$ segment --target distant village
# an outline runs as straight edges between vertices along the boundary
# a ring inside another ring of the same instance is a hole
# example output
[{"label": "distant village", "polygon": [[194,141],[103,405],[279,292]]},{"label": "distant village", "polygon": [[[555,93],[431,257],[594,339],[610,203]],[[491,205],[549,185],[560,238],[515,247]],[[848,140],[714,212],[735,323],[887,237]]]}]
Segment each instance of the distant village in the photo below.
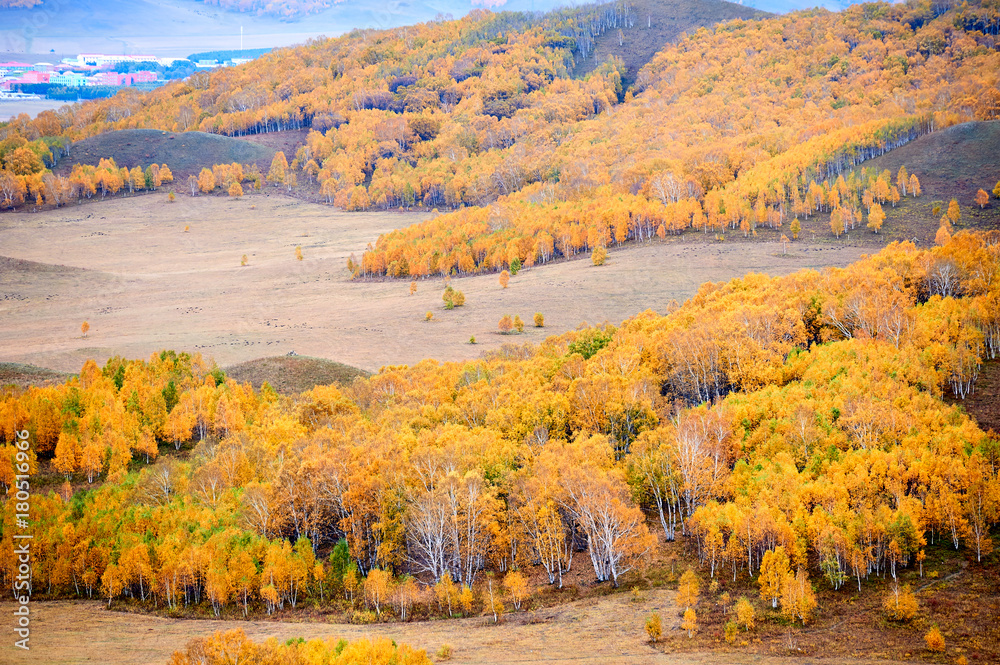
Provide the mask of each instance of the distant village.
[{"label": "distant village", "polygon": [[196,71],[246,63],[270,49],[261,49],[244,53],[250,57],[232,57],[232,54],[244,54],[238,51],[196,54],[197,59],[173,58],[159,58],[149,55],[80,54],[75,58],[65,58],[58,64],[48,63],[0,62],[0,98],[29,98],[80,99],[110,96],[122,87],[132,87],[147,91],[165,85],[169,80],[185,78]]}]

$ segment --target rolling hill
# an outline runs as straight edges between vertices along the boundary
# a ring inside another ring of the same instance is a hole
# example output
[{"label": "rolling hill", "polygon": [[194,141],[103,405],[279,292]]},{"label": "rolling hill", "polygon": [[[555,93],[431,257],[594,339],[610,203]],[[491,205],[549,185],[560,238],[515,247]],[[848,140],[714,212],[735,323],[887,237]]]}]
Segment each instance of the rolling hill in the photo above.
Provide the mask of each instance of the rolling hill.
[{"label": "rolling hill", "polygon": [[242,164],[256,163],[266,172],[275,153],[273,149],[251,142],[229,137],[201,132],[175,133],[152,129],[133,129],[108,132],[90,137],[74,144],[70,155],[61,160],[58,172],[66,175],[75,163],[97,166],[102,158],[113,158],[118,165],[131,168],[138,165],[144,167],[152,163],[167,164],[173,172],[176,181],[191,174],[197,174],[202,167],[236,162]]},{"label": "rolling hill", "polygon": [[249,383],[258,391],[265,382],[280,393],[295,395],[321,385],[337,384],[344,385],[349,384],[355,377],[368,377],[371,373],[330,360],[296,355],[286,355],[263,358],[225,367],[224,370],[227,376],[241,383]]}]

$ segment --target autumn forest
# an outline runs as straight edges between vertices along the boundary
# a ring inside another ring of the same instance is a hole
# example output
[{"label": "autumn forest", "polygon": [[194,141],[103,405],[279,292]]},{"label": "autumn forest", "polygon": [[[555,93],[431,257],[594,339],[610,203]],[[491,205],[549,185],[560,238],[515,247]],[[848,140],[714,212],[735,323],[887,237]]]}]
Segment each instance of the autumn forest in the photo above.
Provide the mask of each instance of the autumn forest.
[{"label": "autumn forest", "polygon": [[[442,290],[446,310],[467,305],[463,284],[489,274],[501,294],[518,274],[580,258],[593,275],[620,250],[658,243],[772,243],[777,258],[799,243],[869,242],[872,251],[850,265],[704,283],[692,297],[612,322],[549,330],[543,342],[517,343],[522,318],[500,320],[504,343],[464,361],[388,365],[371,375],[291,392],[234,380],[205,353],[160,347],[146,357],[94,356],[66,380],[0,386],[0,486],[7,496],[0,533],[0,581],[11,590],[18,575],[15,498],[23,475],[46,479],[32,494],[32,598],[94,600],[109,608],[182,617],[283,620],[304,615],[363,625],[475,616],[495,625],[518,613],[575,600],[584,586],[599,597],[669,586],[678,616],[654,614],[635,629],[657,650],[669,631],[707,650],[789,642],[808,625],[830,625],[872,598],[878,632],[913,635],[926,662],[986,662],[1000,654],[1000,637],[931,595],[944,561],[975,577],[983,614],[997,608],[1000,441],[970,399],[995,393],[1000,350],[1000,174],[995,167],[947,189],[921,158],[889,168],[877,160],[962,123],[1000,122],[1000,3],[909,1],[732,19],[684,34],[640,64],[593,56],[609,38],[621,44],[649,26],[628,2],[529,14],[477,10],[462,18],[385,31],[364,30],[274,51],[244,65],[202,72],[147,93],[132,91],[0,123],[0,213],[12,216],[48,210],[101,210],[102,200],[161,195],[165,206],[206,197],[286,196],[348,211],[424,211],[425,219],[370,238],[340,268],[349,280]],[[224,662],[229,651],[260,663],[430,662],[425,652],[390,640],[255,642],[239,630],[197,639],[173,654],[173,664]],[[271,146],[272,135],[297,137],[296,147],[259,162],[165,163],[155,155],[74,161],[74,145],[125,130],[217,135]],[[221,2],[243,12],[275,12],[270,2]],[[310,13],[331,2],[292,2],[284,11]]]}]

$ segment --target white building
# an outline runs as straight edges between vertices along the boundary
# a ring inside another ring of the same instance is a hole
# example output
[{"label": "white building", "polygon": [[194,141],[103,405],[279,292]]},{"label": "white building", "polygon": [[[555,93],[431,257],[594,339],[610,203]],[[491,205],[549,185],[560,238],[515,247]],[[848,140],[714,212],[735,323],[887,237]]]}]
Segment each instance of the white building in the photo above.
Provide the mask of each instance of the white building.
[{"label": "white building", "polygon": [[124,63],[149,63],[160,64],[160,60],[157,57],[149,55],[118,55],[96,54],[79,54],[75,64],[79,66],[95,66],[100,68],[111,67]]}]

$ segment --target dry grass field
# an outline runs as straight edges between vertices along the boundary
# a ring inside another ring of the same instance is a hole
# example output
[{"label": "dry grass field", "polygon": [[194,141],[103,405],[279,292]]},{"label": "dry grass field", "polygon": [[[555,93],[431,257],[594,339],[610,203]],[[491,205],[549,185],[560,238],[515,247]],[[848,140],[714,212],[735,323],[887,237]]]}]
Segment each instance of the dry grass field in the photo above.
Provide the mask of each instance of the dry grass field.
[{"label": "dry grass field", "polygon": [[[31,652],[12,654],[5,644],[0,652],[3,663],[43,663],[50,665],[97,663],[104,665],[165,665],[173,651],[182,647],[192,638],[239,627],[258,643],[272,637],[283,641],[294,638],[356,638],[383,635],[434,654],[445,643],[453,648],[452,662],[472,664],[501,663],[537,664],[558,662],[687,665],[725,665],[858,664],[872,661],[845,658],[828,659],[787,654],[769,655],[736,651],[730,653],[705,651],[664,653],[664,645],[650,646],[643,629],[645,618],[655,611],[663,615],[665,632],[674,634],[668,643],[683,644],[684,637],[669,629],[677,613],[672,590],[645,591],[638,603],[628,594],[620,594],[505,616],[500,625],[492,625],[486,617],[396,624],[358,625],[287,621],[228,621],[177,619],[107,611],[103,603],[92,601],[35,602]],[[0,614],[9,615],[10,604],[0,604]],[[884,665],[892,665],[893,661],[879,660]]]},{"label": "dry grass field", "polygon": [[[588,260],[574,260],[521,272],[502,290],[495,274],[458,279],[452,284],[466,294],[467,305],[450,311],[443,309],[441,278],[420,281],[413,296],[406,281],[351,281],[344,264],[352,253],[358,256],[378,234],[416,221],[422,214],[386,213],[344,214],[334,209],[277,196],[257,195],[240,199],[178,196],[173,204],[161,193],[42,212],[6,214],[0,217],[0,334],[0,361],[27,363],[75,373],[89,357],[102,363],[110,356],[144,357],[163,348],[199,352],[223,366],[289,352],[337,361],[373,372],[386,364],[411,364],[428,357],[444,361],[468,359],[508,342],[534,342],[586,323],[618,322],[645,309],[663,310],[672,299],[686,299],[705,281],[727,280],[750,271],[784,274],[798,269],[847,264],[873,248],[832,241],[821,245],[793,244],[784,256],[778,243],[699,244],[690,240],[651,244],[611,252],[607,265],[595,268]],[[502,336],[496,332],[500,317],[518,314],[529,324],[522,335]],[[534,312],[544,313],[546,328],[529,327]],[[304,261],[295,260],[295,246],[302,246]],[[86,319],[91,327],[85,338],[79,329]]]}]

